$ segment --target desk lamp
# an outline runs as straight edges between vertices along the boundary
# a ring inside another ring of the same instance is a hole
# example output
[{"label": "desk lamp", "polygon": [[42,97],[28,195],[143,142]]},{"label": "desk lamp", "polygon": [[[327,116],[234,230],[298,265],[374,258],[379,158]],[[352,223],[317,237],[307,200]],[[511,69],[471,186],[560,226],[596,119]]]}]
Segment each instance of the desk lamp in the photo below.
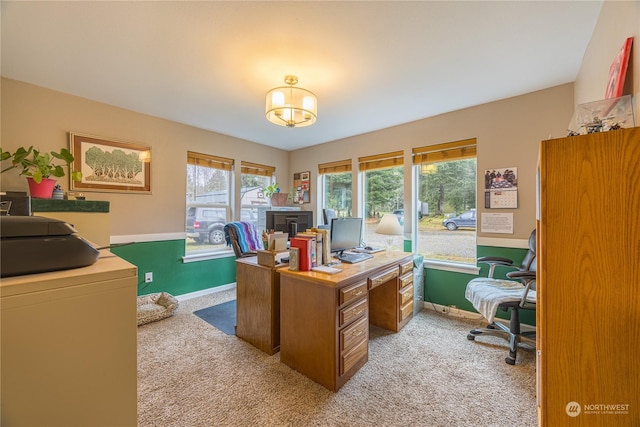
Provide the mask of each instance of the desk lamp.
[{"label": "desk lamp", "polygon": [[384,214],[374,233],[378,234],[387,235],[387,251],[390,251],[393,241],[393,236],[403,235],[403,229],[399,222],[398,217],[394,214]]}]

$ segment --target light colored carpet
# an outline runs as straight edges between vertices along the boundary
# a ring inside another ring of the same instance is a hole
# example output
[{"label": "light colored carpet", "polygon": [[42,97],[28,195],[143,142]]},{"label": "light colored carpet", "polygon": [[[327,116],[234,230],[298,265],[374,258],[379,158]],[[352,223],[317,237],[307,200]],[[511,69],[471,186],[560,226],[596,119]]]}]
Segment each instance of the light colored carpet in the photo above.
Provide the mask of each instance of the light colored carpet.
[{"label": "light colored carpet", "polygon": [[397,335],[372,326],[368,363],[335,394],[281,363],[279,353],[270,356],[234,336],[224,334],[193,314],[197,310],[235,298],[235,289],[183,301],[173,317],[138,327],[138,426],[387,426],[419,425],[424,426],[537,426],[534,350],[519,349],[517,364],[512,367],[503,362],[508,350],[506,341],[496,337],[484,337],[471,342],[466,339],[467,331],[483,323],[456,318],[424,309]]}]

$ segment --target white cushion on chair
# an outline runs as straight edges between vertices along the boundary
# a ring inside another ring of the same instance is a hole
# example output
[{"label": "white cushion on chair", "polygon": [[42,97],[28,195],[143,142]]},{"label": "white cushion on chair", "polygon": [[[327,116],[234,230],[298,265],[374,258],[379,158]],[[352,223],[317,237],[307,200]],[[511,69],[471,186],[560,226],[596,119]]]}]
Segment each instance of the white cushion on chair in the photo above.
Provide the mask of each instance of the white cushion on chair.
[{"label": "white cushion on chair", "polygon": [[[466,299],[470,301],[476,310],[480,313],[491,323],[494,321],[495,315],[500,304],[508,302],[516,302],[521,301],[525,290],[524,285],[519,282],[514,281],[488,278],[477,278],[470,281],[467,286],[465,294]],[[527,296],[527,301],[534,303],[536,302],[536,294],[535,290],[530,290]]]}]

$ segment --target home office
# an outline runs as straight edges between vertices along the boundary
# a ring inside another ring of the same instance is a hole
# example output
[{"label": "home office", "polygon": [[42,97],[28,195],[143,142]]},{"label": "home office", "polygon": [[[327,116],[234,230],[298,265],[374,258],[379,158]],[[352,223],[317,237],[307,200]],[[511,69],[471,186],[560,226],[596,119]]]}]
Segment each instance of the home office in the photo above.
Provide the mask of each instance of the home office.
[{"label": "home office", "polygon": [[[16,37],[4,36],[2,95],[2,131],[3,149],[12,149],[20,145],[36,143],[44,150],[68,146],[68,132],[73,131],[150,145],[152,149],[151,194],[132,194],[109,192],[85,192],[88,199],[110,202],[110,234],[112,243],[136,241],[132,245],[112,251],[138,267],[140,295],[163,290],[178,296],[224,287],[236,281],[234,255],[185,263],[185,164],[187,150],[235,159],[235,169],[239,170],[243,161],[273,166],[278,182],[289,188],[294,172],[311,171],[312,202],[301,207],[314,212],[314,223],[320,223],[321,201],[316,199],[321,195],[319,165],[350,158],[352,172],[357,175],[359,157],[402,150],[405,190],[405,240],[411,240],[414,219],[412,180],[413,148],[473,138],[477,140],[477,168],[479,181],[484,171],[496,167],[519,167],[519,206],[514,212],[514,231],[512,235],[497,235],[477,230],[477,256],[485,255],[496,246],[505,252],[522,253],[528,236],[536,221],[535,175],[540,140],[563,136],[577,105],[603,98],[609,68],[625,37],[637,37],[638,7],[636,2],[604,2],[595,15],[562,17],[556,40],[565,40],[576,33],[562,26],[592,19],[592,27],[579,55],[572,75],[553,84],[507,96],[497,95],[491,100],[452,111],[418,117],[412,122],[378,130],[368,129],[364,133],[305,148],[281,149],[197,127],[180,118],[170,120],[162,114],[122,105],[62,86],[49,86],[46,81],[28,77],[14,70],[14,61],[27,61],[18,51],[29,52],[33,61],[41,57],[51,65],[56,61],[45,53],[53,52],[55,44],[39,50],[24,49]],[[467,269],[452,271],[433,263],[426,266],[426,284],[429,300],[439,308],[454,305],[470,312],[463,295],[466,284],[474,275]],[[256,83],[254,113],[264,120],[264,95],[270,88],[281,84],[284,73],[297,73],[300,85],[318,94],[318,121],[310,127],[298,129],[281,128],[285,138],[305,140],[314,127],[326,124],[330,116],[320,88],[309,74],[287,69],[266,77],[264,82]],[[27,30],[31,24],[47,28],[46,20],[70,33],[75,24],[62,21],[54,5],[23,5],[3,1],[3,33],[21,24]],[[484,87],[480,69],[465,61],[464,67],[442,67],[450,72],[462,68],[475,68],[478,77],[471,88],[459,89],[457,85],[443,90],[449,94],[457,91],[476,92]],[[351,85],[362,84],[358,79],[363,68],[376,68],[377,62],[400,62],[390,52],[387,57],[379,50],[378,59],[348,74]],[[230,425],[235,414],[242,421],[240,411],[230,412],[222,404],[210,412],[210,420],[220,419]],[[631,94],[638,94],[637,42],[632,49],[633,73],[627,76]],[[22,178],[6,173],[2,175],[2,189],[27,189]],[[153,387],[146,382],[148,378],[160,379],[149,373],[151,362],[141,364],[143,392],[153,394]],[[532,54],[533,62],[547,61],[546,68],[555,68],[569,52],[567,47],[555,60]],[[106,86],[105,80],[93,71],[87,71],[88,87]],[[414,92],[414,105],[429,102],[438,92]],[[494,359],[498,370],[515,367],[503,366],[504,346],[498,352],[483,359]],[[478,420],[487,420],[480,410],[447,408],[442,404],[438,413],[462,411],[478,414]],[[87,16],[74,22],[93,22],[95,29],[117,20],[101,22],[86,10]],[[429,401],[440,400],[430,394],[429,386],[419,386],[408,393],[430,396]],[[146,396],[140,404],[139,414],[157,411]],[[419,411],[429,405],[417,400],[411,408],[419,413],[413,420],[431,416]],[[82,59],[65,62],[61,68],[101,63]],[[219,349],[229,360],[251,352],[234,346],[235,354]],[[365,373],[362,369],[341,391],[340,397],[361,383],[352,383]],[[147,331],[162,326],[162,322],[137,331],[145,346]],[[355,214],[364,210],[363,202],[354,195],[352,210]],[[466,330],[461,336],[474,355],[486,348],[465,341]],[[230,367],[244,387],[250,387],[241,370]],[[241,98],[250,88],[242,84],[230,97]],[[233,86],[227,76],[209,84],[215,86]],[[547,20],[536,24],[536,38],[546,31]],[[145,287],[142,280],[145,272],[153,272],[153,282]],[[26,15],[25,7],[34,12],[44,6],[43,17]],[[392,368],[379,365],[370,359],[367,366],[390,372]],[[173,104],[181,104],[181,93],[166,97]],[[105,28],[102,36],[119,40],[119,35]],[[234,215],[241,210],[240,201],[234,200],[230,210]],[[204,109],[203,115],[220,117],[219,110]],[[516,422],[506,409],[496,416]],[[252,399],[251,404],[268,415],[266,407]],[[314,386],[297,377],[287,377],[297,384]],[[152,424],[151,415],[143,415],[142,425]],[[126,61],[127,69],[136,70],[137,61]],[[260,373],[245,364],[247,371],[257,378]],[[482,203],[477,203],[478,214],[487,213]],[[503,374],[508,378],[517,377],[516,369]],[[168,101],[153,99],[148,103],[160,105]],[[175,401],[188,401],[187,396],[178,394]],[[374,94],[381,87],[365,84]],[[368,115],[363,121],[376,123],[377,119]],[[131,79],[143,86],[150,73],[144,79]],[[342,406],[333,406],[341,415],[346,413]],[[382,110],[393,111],[395,106],[388,104]],[[530,403],[520,403],[520,409],[536,404]],[[299,408],[291,395],[291,408]],[[109,16],[110,11],[99,9],[100,14]],[[172,416],[170,409],[163,415],[169,420]],[[64,189],[69,191],[69,182],[62,182]],[[51,71],[49,65],[36,67]],[[241,188],[238,176],[234,186]],[[301,419],[288,412],[294,421]],[[268,366],[271,359],[261,358]]]}]

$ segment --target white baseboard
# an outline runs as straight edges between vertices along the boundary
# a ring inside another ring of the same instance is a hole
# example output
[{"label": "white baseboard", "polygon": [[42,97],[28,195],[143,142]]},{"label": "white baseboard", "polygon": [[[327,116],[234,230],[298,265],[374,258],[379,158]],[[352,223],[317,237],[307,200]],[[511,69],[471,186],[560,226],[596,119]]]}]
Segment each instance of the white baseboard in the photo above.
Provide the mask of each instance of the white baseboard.
[{"label": "white baseboard", "polygon": [[175,297],[178,301],[182,301],[214,293],[234,289],[236,288],[236,283],[234,282],[229,284],[215,287],[193,292],[191,293],[179,295]]}]

